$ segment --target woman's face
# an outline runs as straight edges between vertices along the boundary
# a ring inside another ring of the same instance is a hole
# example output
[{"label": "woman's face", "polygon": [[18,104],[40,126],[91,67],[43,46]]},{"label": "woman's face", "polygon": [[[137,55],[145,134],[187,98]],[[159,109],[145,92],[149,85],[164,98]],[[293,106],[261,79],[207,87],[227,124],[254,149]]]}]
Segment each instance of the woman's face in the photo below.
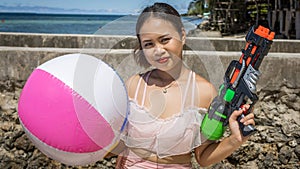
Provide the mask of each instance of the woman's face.
[{"label": "woman's face", "polygon": [[173,25],[168,21],[162,19],[154,18],[148,18],[142,26],[140,30],[139,35],[140,40],[142,49],[147,61],[153,66],[161,70],[166,71],[170,70],[182,60],[182,52],[183,46],[185,42],[185,33],[183,29],[181,35],[180,35]]}]

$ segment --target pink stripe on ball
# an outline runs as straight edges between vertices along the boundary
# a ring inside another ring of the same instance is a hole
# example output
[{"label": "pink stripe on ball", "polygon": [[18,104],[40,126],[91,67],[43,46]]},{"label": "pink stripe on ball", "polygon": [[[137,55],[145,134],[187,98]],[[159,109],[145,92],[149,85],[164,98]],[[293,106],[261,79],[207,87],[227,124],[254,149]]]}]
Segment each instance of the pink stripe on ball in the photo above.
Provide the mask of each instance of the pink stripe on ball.
[{"label": "pink stripe on ball", "polygon": [[[29,78],[24,87],[20,97],[18,111],[20,119],[26,128],[35,136],[46,144],[63,151],[81,153],[97,151],[108,145],[113,141],[114,133],[108,122],[103,118],[99,112],[77,93],[58,79],[49,73],[39,69],[36,69]],[[95,133],[104,133],[100,136]],[[80,119],[78,119],[78,114],[80,115]],[[83,127],[82,125],[88,125]]]}]

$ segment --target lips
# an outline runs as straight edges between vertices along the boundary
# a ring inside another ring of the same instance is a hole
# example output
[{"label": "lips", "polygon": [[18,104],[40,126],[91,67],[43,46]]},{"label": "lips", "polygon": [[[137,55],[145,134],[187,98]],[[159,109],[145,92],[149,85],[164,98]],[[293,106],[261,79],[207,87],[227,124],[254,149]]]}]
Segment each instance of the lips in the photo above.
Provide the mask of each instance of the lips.
[{"label": "lips", "polygon": [[159,59],[158,58],[157,62],[163,64],[161,63],[166,63],[169,59],[169,57],[163,57]]}]

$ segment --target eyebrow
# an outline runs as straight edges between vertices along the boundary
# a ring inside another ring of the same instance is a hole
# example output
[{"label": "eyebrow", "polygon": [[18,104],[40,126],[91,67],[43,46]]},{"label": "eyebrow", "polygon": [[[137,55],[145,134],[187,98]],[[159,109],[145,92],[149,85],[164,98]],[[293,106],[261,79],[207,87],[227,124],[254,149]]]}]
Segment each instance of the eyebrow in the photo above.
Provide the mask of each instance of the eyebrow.
[{"label": "eyebrow", "polygon": [[[163,38],[167,36],[171,36],[169,35],[171,34],[167,33],[165,34],[164,34],[158,37],[159,39]],[[153,40],[147,39],[146,39],[141,42],[149,42]]]},{"label": "eyebrow", "polygon": [[170,34],[168,33],[166,34],[165,34],[159,37],[160,38],[167,37],[165,36],[170,36]]},{"label": "eyebrow", "polygon": [[145,43],[153,41],[151,40],[145,39],[147,40],[143,40],[142,43]]}]

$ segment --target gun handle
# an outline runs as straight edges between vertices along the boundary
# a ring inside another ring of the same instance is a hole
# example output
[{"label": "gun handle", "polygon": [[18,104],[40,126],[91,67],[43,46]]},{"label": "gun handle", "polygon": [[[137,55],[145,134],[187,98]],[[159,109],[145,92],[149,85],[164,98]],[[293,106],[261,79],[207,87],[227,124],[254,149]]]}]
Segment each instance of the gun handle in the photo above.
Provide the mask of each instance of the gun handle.
[{"label": "gun handle", "polygon": [[240,121],[244,116],[244,114],[243,114],[238,117],[238,121],[241,132],[244,137],[247,136],[254,134],[257,130],[258,129],[254,128],[254,126],[250,125],[246,125],[246,126],[242,123]]}]

